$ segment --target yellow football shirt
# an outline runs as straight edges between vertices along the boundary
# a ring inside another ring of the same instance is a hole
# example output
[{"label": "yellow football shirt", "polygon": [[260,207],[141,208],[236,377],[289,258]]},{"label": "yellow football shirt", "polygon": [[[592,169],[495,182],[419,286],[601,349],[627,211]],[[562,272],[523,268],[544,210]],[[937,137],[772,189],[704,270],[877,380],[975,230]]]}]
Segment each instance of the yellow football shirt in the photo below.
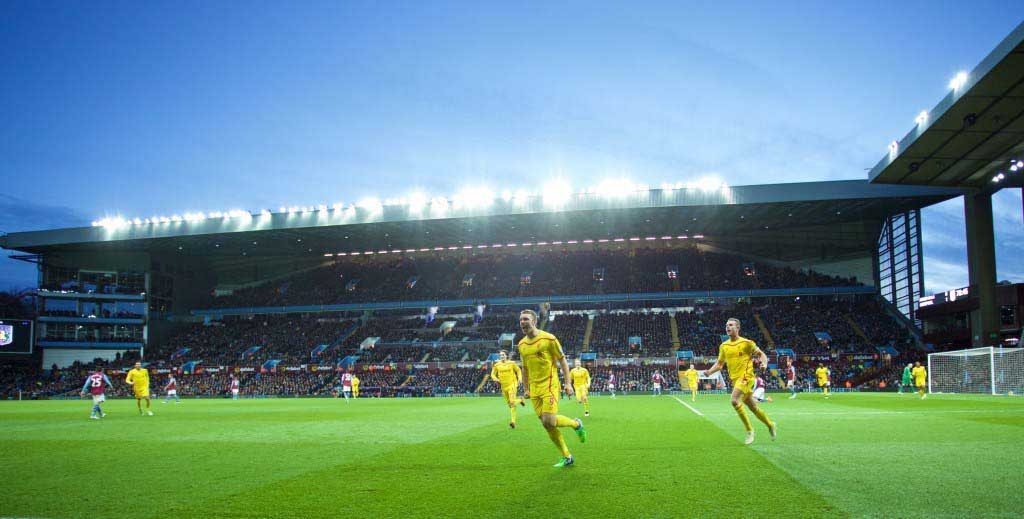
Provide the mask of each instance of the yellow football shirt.
[{"label": "yellow football shirt", "polygon": [[824,367],[818,367],[815,372],[817,378],[819,382],[824,382],[828,381],[829,376],[829,372],[828,368]]},{"label": "yellow football shirt", "polygon": [[520,356],[528,372],[531,397],[537,397],[553,393],[557,394],[560,389],[560,384],[557,372],[558,361],[564,358],[561,345],[556,337],[548,332],[538,330],[534,338],[524,337],[518,344]]},{"label": "yellow football shirt", "polygon": [[720,350],[718,358],[718,362],[727,366],[731,381],[735,383],[738,380],[753,381],[754,373],[752,356],[757,348],[755,342],[742,337],[737,337],[737,339],[723,342],[720,346]]},{"label": "yellow football shirt", "polygon": [[354,388],[358,387],[359,383],[359,379],[354,374],[351,381],[351,383],[353,388]]},{"label": "yellow football shirt", "polygon": [[696,386],[698,383],[698,378],[699,376],[697,370],[691,368],[685,371],[684,373],[686,377],[689,386]]},{"label": "yellow football shirt", "polygon": [[491,380],[498,381],[503,388],[519,385],[518,384],[522,377],[520,368],[516,363],[507,360],[505,361],[498,361],[494,363],[491,373]]},{"label": "yellow football shirt", "polygon": [[149,375],[148,370],[144,368],[138,369],[133,368],[128,373],[126,377],[126,382],[132,385],[135,390],[147,389],[149,386]]},{"label": "yellow football shirt", "polygon": [[916,385],[924,385],[927,381],[927,372],[925,366],[914,367],[911,371],[913,377]]},{"label": "yellow football shirt", "polygon": [[589,387],[591,381],[589,371],[581,366],[572,369],[570,373],[573,383],[574,388],[578,389],[582,388],[585,389]]}]

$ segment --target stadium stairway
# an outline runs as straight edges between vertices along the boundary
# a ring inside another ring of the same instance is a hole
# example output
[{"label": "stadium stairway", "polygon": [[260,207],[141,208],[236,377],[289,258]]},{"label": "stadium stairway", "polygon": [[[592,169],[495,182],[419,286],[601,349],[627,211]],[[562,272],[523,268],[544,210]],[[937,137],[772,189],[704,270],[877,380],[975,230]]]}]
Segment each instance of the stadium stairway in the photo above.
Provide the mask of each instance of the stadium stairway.
[{"label": "stadium stairway", "polygon": [[680,348],[681,344],[679,337],[678,329],[678,325],[674,313],[670,313],[670,330],[672,345],[672,351],[674,356],[676,351]]},{"label": "stadium stairway", "polygon": [[919,347],[924,343],[923,333],[915,323],[909,319],[893,304],[883,297],[877,297],[884,311],[904,327],[911,335]]},{"label": "stadium stairway", "polygon": [[412,375],[410,375],[406,377],[406,378],[399,387],[400,388],[404,387],[410,383],[415,377]]},{"label": "stadium stairway", "polygon": [[359,329],[360,325],[359,322],[350,324],[348,328],[329,346],[332,348],[338,347],[340,346]]},{"label": "stadium stairway", "polygon": [[584,334],[581,351],[589,351],[589,347],[593,329],[593,316],[590,316],[587,321]]},{"label": "stadium stairway", "polygon": [[480,382],[474,391],[476,393],[480,393],[485,385],[489,379],[489,374],[485,374]]},{"label": "stadium stairway", "polygon": [[423,358],[418,361],[420,362],[427,362],[431,355],[431,352],[428,351],[424,356]]},{"label": "stadium stairway", "polygon": [[871,342],[861,328],[849,314],[843,314],[844,318],[850,325],[857,335],[859,337],[863,340],[865,344],[870,344]]},{"label": "stadium stairway", "polygon": [[754,318],[768,345],[773,349],[775,348],[775,344],[770,332],[768,328],[761,317],[759,313],[755,313]]}]

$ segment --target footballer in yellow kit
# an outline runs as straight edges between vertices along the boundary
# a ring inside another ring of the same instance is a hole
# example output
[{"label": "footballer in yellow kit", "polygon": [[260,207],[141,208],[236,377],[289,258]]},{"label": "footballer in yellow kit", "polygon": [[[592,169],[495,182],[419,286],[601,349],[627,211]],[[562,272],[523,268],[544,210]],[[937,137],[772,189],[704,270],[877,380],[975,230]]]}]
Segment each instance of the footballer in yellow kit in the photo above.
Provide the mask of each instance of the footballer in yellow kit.
[{"label": "footballer in yellow kit", "polygon": [[523,384],[534,408],[550,439],[562,453],[562,459],[553,466],[558,468],[572,466],[574,460],[559,429],[568,427],[574,429],[581,443],[586,441],[587,435],[581,419],[572,419],[558,414],[558,399],[561,389],[558,376],[559,367],[567,382],[566,392],[573,393],[568,365],[559,342],[555,336],[537,328],[537,313],[528,309],[521,312],[519,322],[524,336],[518,343],[519,353],[523,363]]},{"label": "footballer in yellow kit", "polygon": [[126,382],[133,387],[134,395],[137,401],[137,405],[140,415],[143,415],[142,404],[142,400],[146,400],[146,413],[150,416],[152,416],[150,395],[149,390],[149,375],[148,370],[142,367],[141,362],[136,362],[133,369],[129,371],[126,377]]},{"label": "footballer in yellow kit", "polygon": [[767,366],[767,356],[758,348],[754,342],[739,335],[741,324],[738,318],[727,319],[726,329],[729,339],[721,344],[718,358],[715,364],[703,373],[705,377],[715,373],[726,367],[733,385],[731,403],[744,426],[746,433],[744,444],[748,445],[754,442],[754,433],[749,419],[744,409],[744,404],[767,426],[772,439],[776,438],[777,429],[775,424],[759,406],[753,395],[756,378],[754,372],[754,357],[758,358],[762,369]]},{"label": "footballer in yellow kit", "polygon": [[352,386],[352,398],[358,398],[359,394],[359,380],[357,376],[353,373],[351,382]]},{"label": "footballer in yellow kit", "polygon": [[582,367],[580,359],[574,359],[574,368],[570,371],[570,375],[575,392],[577,403],[582,403],[584,406],[584,415],[589,417],[589,400],[588,396],[591,379],[589,372],[586,368]]},{"label": "footballer in yellow kit", "polygon": [[500,384],[502,394],[505,399],[510,410],[510,418],[509,427],[514,429],[516,426],[516,403],[525,406],[524,400],[518,397],[518,390],[522,380],[522,373],[518,365],[508,359],[508,353],[505,349],[498,352],[499,360],[494,363],[490,375],[491,380]]},{"label": "footballer in yellow kit", "polygon": [[911,374],[914,380],[914,383],[918,394],[920,394],[922,399],[925,399],[927,395],[926,391],[927,387],[927,370],[920,362],[916,362],[915,367],[911,370]]},{"label": "footballer in yellow kit", "polygon": [[692,363],[690,364],[689,369],[685,371],[681,371],[682,376],[680,378],[682,383],[683,376],[685,378],[687,386],[691,392],[692,401],[696,401],[696,397],[698,392],[698,382],[699,374]]},{"label": "footballer in yellow kit", "polygon": [[818,386],[821,387],[825,398],[829,398],[830,382],[830,369],[819,363],[818,367],[815,371]]}]

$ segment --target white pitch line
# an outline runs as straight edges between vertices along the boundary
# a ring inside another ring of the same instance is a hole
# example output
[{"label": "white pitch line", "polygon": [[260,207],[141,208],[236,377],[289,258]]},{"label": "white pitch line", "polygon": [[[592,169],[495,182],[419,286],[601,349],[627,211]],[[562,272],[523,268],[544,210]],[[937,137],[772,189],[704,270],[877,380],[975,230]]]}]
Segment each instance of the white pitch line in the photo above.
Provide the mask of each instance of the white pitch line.
[{"label": "white pitch line", "polygon": [[686,407],[699,416],[703,417],[705,416],[702,412],[691,406],[682,400],[677,397],[673,396],[674,399],[681,404]]}]

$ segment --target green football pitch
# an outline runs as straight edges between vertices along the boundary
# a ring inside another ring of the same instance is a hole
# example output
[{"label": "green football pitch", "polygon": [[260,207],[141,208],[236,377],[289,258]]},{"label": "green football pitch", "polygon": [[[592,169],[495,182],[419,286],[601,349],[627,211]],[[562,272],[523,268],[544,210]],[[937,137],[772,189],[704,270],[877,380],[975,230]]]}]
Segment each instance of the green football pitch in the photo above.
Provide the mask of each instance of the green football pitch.
[{"label": "green football pitch", "polygon": [[[923,401],[908,395],[839,394],[826,401],[818,394],[802,394],[794,401],[781,396],[764,407],[780,426],[775,443],[756,419],[757,442],[748,448],[742,444],[742,427],[724,395],[704,396],[689,408],[672,396],[593,397],[588,442],[581,445],[569,429],[564,432],[577,464],[564,470],[551,467],[560,457],[529,408],[519,408],[519,428],[508,429],[506,405],[497,398],[363,399],[350,403],[329,399],[185,400],[179,405],[154,402],[155,417],[139,417],[133,400],[108,401],[105,420],[88,420],[90,401],[0,402],[0,463],[4,470],[0,517],[176,518],[181,517],[339,517],[350,512],[360,517],[930,517],[1020,517],[1024,512],[1021,469],[1024,465],[1024,400],[1013,397],[933,395]],[[579,405],[562,400],[562,415],[582,415]]]}]

